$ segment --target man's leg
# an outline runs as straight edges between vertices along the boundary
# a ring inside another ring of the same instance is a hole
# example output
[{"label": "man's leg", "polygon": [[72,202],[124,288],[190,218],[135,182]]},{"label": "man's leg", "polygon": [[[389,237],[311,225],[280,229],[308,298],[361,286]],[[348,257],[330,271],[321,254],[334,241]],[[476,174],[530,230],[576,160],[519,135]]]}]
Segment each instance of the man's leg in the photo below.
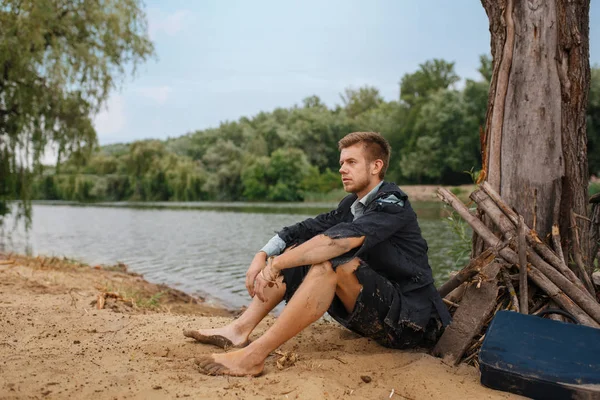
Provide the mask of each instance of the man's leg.
[{"label": "man's leg", "polygon": [[265,289],[265,294],[267,301],[263,302],[255,296],[248,307],[239,318],[235,319],[229,324],[223,327],[212,329],[189,330],[182,333],[186,336],[193,338],[203,343],[212,344],[227,349],[233,347],[243,347],[247,345],[249,336],[259,322],[283,300],[286,288],[281,277],[278,280],[278,284]]},{"label": "man's leg", "polygon": [[248,375],[258,375],[263,371],[265,358],[275,349],[321,317],[329,307],[335,294],[337,283],[337,276],[329,262],[313,265],[304,280],[272,327],[267,330],[264,335],[243,349],[223,354],[213,354],[208,357],[198,358],[197,363],[201,370],[209,374],[219,374],[243,376]]},{"label": "man's leg", "polygon": [[337,281],[337,285],[335,293],[337,297],[341,300],[347,312],[352,313],[361,290],[362,290],[362,286],[355,274],[356,270],[360,264],[359,258],[355,258],[345,264],[339,265],[336,269]]}]

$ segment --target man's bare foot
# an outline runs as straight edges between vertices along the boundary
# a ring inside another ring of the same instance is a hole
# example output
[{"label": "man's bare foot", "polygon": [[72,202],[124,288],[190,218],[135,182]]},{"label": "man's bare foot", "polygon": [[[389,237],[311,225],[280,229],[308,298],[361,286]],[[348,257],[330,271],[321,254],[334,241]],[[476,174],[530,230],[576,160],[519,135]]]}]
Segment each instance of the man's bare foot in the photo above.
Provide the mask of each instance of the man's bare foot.
[{"label": "man's bare foot", "polygon": [[229,325],[221,328],[193,330],[184,330],[183,335],[194,339],[202,343],[214,345],[226,350],[232,348],[242,348],[248,345],[249,343],[247,336],[238,333]]},{"label": "man's bare foot", "polygon": [[252,357],[245,354],[243,350],[228,353],[214,354],[197,358],[195,362],[200,372],[209,375],[249,376],[255,377],[262,374],[264,367],[264,360],[258,363],[252,359]]}]

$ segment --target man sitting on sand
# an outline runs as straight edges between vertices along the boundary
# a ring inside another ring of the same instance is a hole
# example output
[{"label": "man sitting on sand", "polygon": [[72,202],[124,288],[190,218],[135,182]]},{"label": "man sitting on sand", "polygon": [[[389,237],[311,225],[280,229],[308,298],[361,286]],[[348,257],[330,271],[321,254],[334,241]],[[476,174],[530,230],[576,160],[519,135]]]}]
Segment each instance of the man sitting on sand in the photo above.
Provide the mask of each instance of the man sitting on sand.
[{"label": "man sitting on sand", "polygon": [[[335,210],[284,228],[255,256],[246,274],[246,286],[253,299],[249,307],[239,318],[222,328],[185,331],[184,335],[203,342],[237,350],[196,359],[200,371],[212,375],[256,376],[262,373],[266,356],[327,312],[343,326],[384,346],[398,349],[432,346],[451,319],[435,287],[427,255],[427,244],[421,235],[416,216],[405,194],[395,184],[382,181],[389,164],[391,147],[379,133],[354,131],[339,141],[341,178],[345,191],[351,193],[343,199]],[[262,319],[285,298],[287,305],[275,322],[261,337],[249,343],[249,335]]]}]

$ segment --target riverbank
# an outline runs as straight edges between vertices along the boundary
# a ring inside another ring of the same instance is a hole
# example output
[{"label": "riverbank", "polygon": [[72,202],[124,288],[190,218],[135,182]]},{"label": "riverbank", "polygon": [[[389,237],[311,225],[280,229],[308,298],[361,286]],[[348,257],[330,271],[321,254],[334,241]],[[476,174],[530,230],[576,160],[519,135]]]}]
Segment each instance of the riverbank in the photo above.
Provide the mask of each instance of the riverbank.
[{"label": "riverbank", "polygon": [[[386,349],[331,323],[319,322],[282,346],[281,353],[272,355],[267,361],[265,374],[258,378],[207,377],[194,370],[194,357],[220,350],[194,342],[182,336],[182,330],[223,325],[233,317],[233,313],[165,286],[148,283],[139,275],[127,272],[125,266],[93,267],[62,259],[0,255],[0,398],[92,398],[102,399],[125,398],[200,398],[287,399],[354,398],[382,399],[390,397],[401,399],[501,399],[518,397],[484,388],[480,384],[477,370],[469,366],[450,367],[427,354]],[[294,364],[280,369],[276,363],[285,354],[298,356]],[[274,322],[269,316],[257,329],[255,338]],[[97,309],[99,299],[105,302],[103,309]]]}]

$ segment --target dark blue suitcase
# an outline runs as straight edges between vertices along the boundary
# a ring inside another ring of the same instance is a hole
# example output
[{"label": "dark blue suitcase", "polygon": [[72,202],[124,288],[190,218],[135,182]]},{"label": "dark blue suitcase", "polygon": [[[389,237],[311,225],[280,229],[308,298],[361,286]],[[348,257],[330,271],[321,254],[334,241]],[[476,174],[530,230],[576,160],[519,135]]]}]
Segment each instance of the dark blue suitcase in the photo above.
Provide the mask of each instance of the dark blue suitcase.
[{"label": "dark blue suitcase", "polygon": [[536,399],[600,399],[600,330],[580,325],[571,324],[507,311],[500,311],[495,316],[489,326],[479,354],[481,384],[494,389],[511,392]]}]

